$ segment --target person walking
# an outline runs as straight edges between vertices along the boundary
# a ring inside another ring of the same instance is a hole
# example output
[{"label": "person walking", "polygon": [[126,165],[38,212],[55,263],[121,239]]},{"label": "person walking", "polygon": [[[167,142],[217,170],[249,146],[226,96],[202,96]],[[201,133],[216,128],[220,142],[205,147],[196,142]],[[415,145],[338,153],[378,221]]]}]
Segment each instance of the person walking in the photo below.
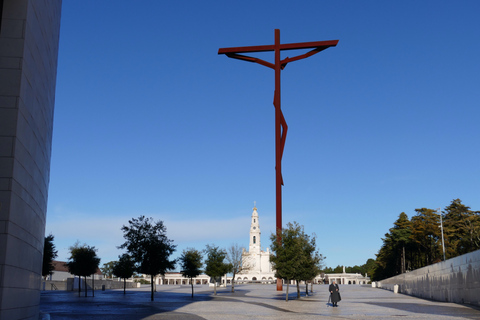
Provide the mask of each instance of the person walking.
[{"label": "person walking", "polygon": [[334,279],[329,286],[329,288],[330,296],[333,307],[338,307],[337,303],[342,300],[339,292],[339,288]]}]

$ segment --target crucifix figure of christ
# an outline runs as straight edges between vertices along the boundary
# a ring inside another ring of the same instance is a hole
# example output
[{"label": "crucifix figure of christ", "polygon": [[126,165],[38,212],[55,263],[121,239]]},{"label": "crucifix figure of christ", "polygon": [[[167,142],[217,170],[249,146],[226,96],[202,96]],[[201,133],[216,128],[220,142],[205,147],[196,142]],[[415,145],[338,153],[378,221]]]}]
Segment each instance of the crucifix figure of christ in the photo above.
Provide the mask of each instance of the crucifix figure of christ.
[{"label": "crucifix figure of christ", "polygon": [[[288,63],[309,57],[326,49],[337,45],[338,40],[296,43],[284,44],[280,44],[280,30],[275,28],[275,41],[273,45],[267,45],[240,47],[220,48],[217,54],[225,54],[227,57],[257,63],[275,70],[275,89],[274,94],[275,120],[275,148],[276,192],[276,226],[277,238],[279,242],[281,241],[282,221],[282,191],[283,179],[281,171],[281,162],[283,154],[286,136],[288,128],[285,119],[281,110],[280,79],[280,73]],[[257,58],[244,55],[246,53],[263,52],[274,51],[274,64]],[[296,50],[299,49],[310,49],[310,51],[300,55],[290,58],[281,59],[280,52],[284,50]],[[283,288],[281,279],[277,279],[277,291],[282,291]]]}]

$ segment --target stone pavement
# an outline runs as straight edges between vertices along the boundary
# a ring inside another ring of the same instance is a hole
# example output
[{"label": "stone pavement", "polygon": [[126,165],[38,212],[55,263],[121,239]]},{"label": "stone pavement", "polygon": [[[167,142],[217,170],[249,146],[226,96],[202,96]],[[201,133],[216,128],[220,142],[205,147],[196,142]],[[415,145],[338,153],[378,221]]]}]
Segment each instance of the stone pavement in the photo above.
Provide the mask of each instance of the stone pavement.
[{"label": "stone pavement", "polygon": [[61,320],[80,319],[125,320],[138,319],[152,320],[157,319],[213,320],[236,319],[376,319],[398,318],[403,319],[480,319],[480,308],[450,303],[430,301],[368,286],[348,285],[340,286],[342,300],[336,308],[328,304],[328,287],[324,285],[314,285],[312,294],[306,297],[303,291],[300,299],[296,299],[296,286],[290,286],[289,302],[285,302],[285,292],[276,292],[276,285],[236,285],[234,294],[230,292],[230,287],[217,289],[217,296],[213,296],[213,289],[206,286],[195,286],[195,297],[191,298],[191,286],[157,286],[154,303],[150,301],[149,287],[128,290],[125,296],[122,290],[95,291],[95,296],[78,296],[78,292],[52,291],[42,291],[40,303],[41,319]]}]

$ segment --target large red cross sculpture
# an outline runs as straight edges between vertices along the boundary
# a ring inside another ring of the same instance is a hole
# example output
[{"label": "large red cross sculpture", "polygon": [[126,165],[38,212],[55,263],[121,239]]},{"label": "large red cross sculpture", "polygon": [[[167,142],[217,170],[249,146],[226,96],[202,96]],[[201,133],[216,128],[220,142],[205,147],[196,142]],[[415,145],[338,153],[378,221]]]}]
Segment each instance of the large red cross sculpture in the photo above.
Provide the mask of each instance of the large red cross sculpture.
[{"label": "large red cross sculpture", "polygon": [[[281,171],[281,162],[283,154],[286,136],[288,128],[285,119],[281,110],[280,87],[280,73],[288,63],[309,57],[326,49],[337,45],[338,40],[297,43],[284,44],[280,44],[280,30],[275,28],[275,43],[272,45],[268,45],[241,47],[220,48],[217,54],[224,54],[228,57],[247,61],[257,63],[275,70],[275,89],[274,94],[275,120],[275,143],[276,197],[276,229],[278,241],[281,241],[282,219],[282,191],[283,179]],[[244,55],[243,53],[263,52],[274,51],[275,55],[275,64],[260,59]],[[281,61],[280,54],[281,50],[295,50],[298,49],[312,49],[306,53],[291,58],[287,57]],[[277,279],[277,290],[282,292],[282,284],[281,279]]]}]

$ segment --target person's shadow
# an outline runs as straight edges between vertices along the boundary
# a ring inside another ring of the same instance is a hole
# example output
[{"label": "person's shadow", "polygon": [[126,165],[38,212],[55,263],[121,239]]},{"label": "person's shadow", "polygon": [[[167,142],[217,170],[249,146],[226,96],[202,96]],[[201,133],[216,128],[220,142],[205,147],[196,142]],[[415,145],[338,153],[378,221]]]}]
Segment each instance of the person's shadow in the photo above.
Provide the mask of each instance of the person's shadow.
[{"label": "person's shadow", "polygon": [[329,298],[326,304],[328,308],[329,306],[333,307],[333,303],[331,302],[331,298],[329,295]]}]

